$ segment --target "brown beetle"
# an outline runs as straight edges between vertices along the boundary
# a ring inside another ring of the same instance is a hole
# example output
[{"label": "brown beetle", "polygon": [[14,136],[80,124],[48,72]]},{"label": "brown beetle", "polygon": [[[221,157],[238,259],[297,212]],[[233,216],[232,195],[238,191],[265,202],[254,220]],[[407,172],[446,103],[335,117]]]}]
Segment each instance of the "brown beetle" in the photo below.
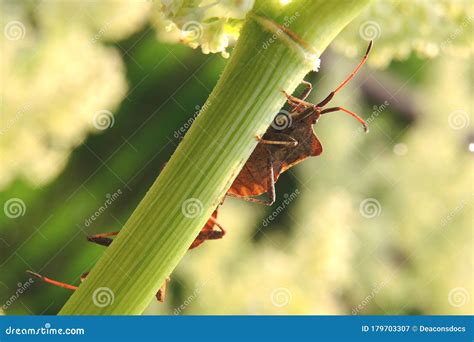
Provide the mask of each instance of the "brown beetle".
[{"label": "brown beetle", "polygon": [[[216,209],[204,226],[189,248],[192,249],[197,247],[207,240],[221,239],[225,234],[225,230],[217,221],[218,210]],[[104,246],[108,246],[113,242],[112,236],[116,236],[119,232],[109,232],[86,237],[87,240]],[[26,271],[30,274],[41,279],[42,281],[61,287],[72,290],[75,290],[79,287],[54,280],[31,271]],[[155,295],[158,301],[163,302],[165,298],[166,288],[170,278],[168,277]],[[85,280],[89,272],[84,272],[80,278],[81,282]]]},{"label": "brown beetle", "polygon": [[[358,115],[342,107],[326,107],[336,93],[350,81],[365,62],[372,47],[371,41],[363,58],[354,70],[340,85],[318,104],[313,104],[305,101],[312,89],[311,83],[303,81],[306,88],[298,98],[284,92],[291,108],[289,112],[281,111],[275,118],[272,124],[261,138],[257,137],[259,142],[227,193],[228,196],[243,198],[248,201],[272,205],[275,200],[275,183],[281,174],[293,166],[311,156],[319,156],[323,150],[321,143],[315,134],[312,127],[322,115],[333,112],[341,111],[354,117],[363,125],[366,132],[368,131],[368,125]],[[263,199],[255,197],[267,193],[268,199]]]}]

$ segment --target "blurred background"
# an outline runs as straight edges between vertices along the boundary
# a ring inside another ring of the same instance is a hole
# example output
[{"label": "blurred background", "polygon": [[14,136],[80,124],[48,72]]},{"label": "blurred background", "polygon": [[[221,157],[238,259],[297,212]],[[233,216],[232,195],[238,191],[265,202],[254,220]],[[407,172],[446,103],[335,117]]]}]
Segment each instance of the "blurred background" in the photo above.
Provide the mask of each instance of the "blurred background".
[{"label": "blurred background", "polygon": [[[368,64],[331,103],[351,109],[368,121],[371,133],[365,135],[356,121],[340,113],[324,117],[313,127],[325,150],[320,157],[309,159],[283,174],[277,184],[277,201],[271,208],[228,198],[219,213],[219,221],[228,231],[223,240],[205,242],[199,249],[189,251],[173,273],[165,303],[151,302],[147,314],[473,314],[473,227],[472,223],[474,131],[472,127],[473,91],[473,6],[471,1],[378,1],[345,29],[322,56],[321,70],[306,77],[315,86],[309,100],[316,103],[334,89],[359,61],[370,38],[376,42]],[[223,1],[195,10],[183,7],[183,1],[91,1],[2,1],[0,139],[0,310],[4,315],[56,314],[72,292],[31,278],[25,271],[31,270],[77,286],[81,273],[91,269],[106,248],[86,242],[86,236],[120,229],[158,175],[218,80],[244,16],[254,1]],[[184,27],[191,22],[198,24],[198,31]]]}]

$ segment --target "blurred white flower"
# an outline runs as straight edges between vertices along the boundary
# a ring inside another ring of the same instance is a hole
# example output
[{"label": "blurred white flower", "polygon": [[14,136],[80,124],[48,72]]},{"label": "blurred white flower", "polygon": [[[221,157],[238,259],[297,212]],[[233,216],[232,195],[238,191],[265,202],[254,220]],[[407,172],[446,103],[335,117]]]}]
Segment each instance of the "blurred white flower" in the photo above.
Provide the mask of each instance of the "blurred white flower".
[{"label": "blurred white flower", "polygon": [[154,5],[154,14],[152,20],[157,29],[160,39],[167,41],[179,41],[194,48],[201,46],[202,52],[206,54],[211,53],[221,53],[224,57],[228,57],[227,47],[236,41],[246,13],[253,7],[254,0],[183,0],[179,1],[163,0]]},{"label": "blurred white flower", "polygon": [[85,1],[80,3],[75,1],[66,1],[44,0],[36,7],[34,12],[41,22],[41,25],[49,31],[56,30],[61,31],[64,27],[77,26],[89,31],[92,35],[92,40],[119,40],[125,38],[136,31],[147,22],[151,7],[152,1],[123,0],[105,1]]},{"label": "blurred white flower", "polygon": [[367,63],[377,67],[385,67],[393,60],[402,60],[407,59],[413,51],[423,58],[432,58],[444,53],[466,58],[472,55],[474,51],[474,44],[472,40],[472,27],[474,20],[474,7],[471,1],[423,0],[415,0],[413,1],[376,1],[346,27],[340,35],[334,40],[334,45],[337,50],[351,57],[356,56],[366,45],[366,40],[374,39],[375,46]]},{"label": "blurred white flower", "polygon": [[62,36],[46,36],[40,41],[29,41],[27,46],[15,46],[16,42],[4,42],[4,63],[10,67],[2,70],[3,95],[0,143],[0,153],[2,157],[2,167],[0,173],[0,188],[3,187],[20,174],[37,186],[42,184],[55,176],[62,168],[71,150],[82,142],[88,132],[93,130],[93,114],[102,108],[116,107],[126,92],[126,84],[123,74],[123,66],[119,55],[112,49],[93,44],[88,35],[81,31],[75,29]]},{"label": "blurred white flower", "polygon": [[[404,60],[413,52],[425,58],[432,58],[444,52],[463,57],[472,56],[474,49],[474,45],[471,38],[474,15],[474,8],[471,1],[423,0],[413,1],[375,1],[342,32],[334,42],[334,47],[352,58],[366,47],[366,41],[374,38],[376,47],[372,53],[369,62],[372,66],[385,67],[393,60]],[[194,48],[201,46],[203,53],[221,53],[227,57],[226,48],[237,39],[246,13],[252,8],[254,0],[184,0],[178,1],[162,0],[154,6],[153,20],[161,39],[174,42],[180,41]],[[187,29],[191,22],[194,26],[191,31]]]},{"label": "blurred white flower", "polygon": [[120,0],[112,2],[88,2],[78,6],[77,2],[42,1],[36,5],[30,2],[5,4],[0,23],[3,33],[0,39],[2,50],[2,67],[0,71],[0,81],[2,85],[2,102],[0,106],[0,152],[2,164],[0,171],[0,189],[6,188],[15,178],[23,178],[37,186],[44,184],[55,177],[63,168],[71,151],[82,142],[90,132],[99,131],[94,126],[94,116],[98,111],[115,109],[125,95],[127,89],[123,62],[116,48],[100,45],[100,40],[124,38],[142,25],[147,18],[151,3]]}]

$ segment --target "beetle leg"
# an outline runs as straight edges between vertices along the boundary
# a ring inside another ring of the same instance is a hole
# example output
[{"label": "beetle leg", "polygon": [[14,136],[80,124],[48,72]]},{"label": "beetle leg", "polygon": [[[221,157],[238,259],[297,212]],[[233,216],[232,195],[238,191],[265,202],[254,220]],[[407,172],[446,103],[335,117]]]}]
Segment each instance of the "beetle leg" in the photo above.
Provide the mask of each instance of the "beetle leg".
[{"label": "beetle leg", "polygon": [[206,240],[210,240],[221,239],[226,233],[225,229],[221,226],[213,216],[209,219],[217,226],[218,230],[214,230],[207,232],[200,232],[198,236],[198,238],[203,238]]},{"label": "beetle leg", "polygon": [[89,271],[82,273],[80,277],[81,282],[83,282],[87,277],[89,273]]},{"label": "beetle leg", "polygon": [[305,86],[305,90],[300,94],[299,99],[304,101],[308,96],[312,90],[312,85],[311,83],[304,80],[300,83],[303,84]]},{"label": "beetle leg", "polygon": [[267,202],[265,202],[263,203],[269,206],[270,206],[275,202],[276,198],[275,183],[274,174],[273,163],[272,158],[270,153],[270,168],[269,166],[270,172],[269,176],[267,179],[268,185],[270,190],[269,194],[269,198]]},{"label": "beetle leg", "polygon": [[[312,85],[311,83],[304,80],[300,83],[302,84],[306,87],[305,88],[301,94],[296,98],[298,98],[303,101],[306,100],[306,99],[312,90]],[[304,109],[304,105],[300,104],[299,103],[296,107],[294,106],[293,105],[293,110],[294,112],[298,112]]]},{"label": "beetle leg", "polygon": [[109,246],[112,242],[113,240],[109,237],[111,236],[115,236],[120,232],[108,232],[110,233],[105,233],[97,234],[90,236],[87,237],[87,240],[91,242],[96,243],[103,246]]},{"label": "beetle leg", "polygon": [[283,145],[296,146],[298,145],[298,141],[294,138],[288,135],[283,133],[279,133],[278,135],[287,137],[288,139],[287,141],[271,140],[264,139],[259,136],[256,137],[259,142],[260,143],[270,145]]},{"label": "beetle leg", "polygon": [[288,103],[292,106],[294,110],[298,109],[302,107],[304,108],[305,107],[314,106],[313,104],[303,100],[297,97],[293,96],[289,94],[285,91],[283,91],[284,94],[287,98]]},{"label": "beetle leg", "polygon": [[287,96],[288,100],[289,103],[293,105],[296,103],[303,101],[307,100],[306,99],[309,95],[312,90],[312,85],[311,83],[304,80],[300,83],[306,87],[298,97],[290,95],[285,91],[282,92]]},{"label": "beetle leg", "polygon": [[156,299],[160,302],[164,302],[166,295],[166,291],[168,282],[170,281],[170,277],[167,277],[162,285],[156,294]]},{"label": "beetle leg", "polygon": [[[216,226],[220,229],[218,230],[208,231],[204,232],[200,232],[196,240],[203,240],[201,241],[210,240],[221,239],[226,233],[224,228],[213,218],[211,218]],[[105,233],[88,236],[87,239],[89,241],[106,247],[111,244],[113,240],[108,236],[115,236],[120,232],[111,232],[109,233]],[[191,247],[190,249],[195,248]]]},{"label": "beetle leg", "polygon": [[271,153],[267,149],[268,153],[267,175],[266,177],[267,181],[267,185],[269,189],[267,192],[268,194],[268,199],[264,199],[252,197],[243,197],[232,194],[227,194],[227,196],[240,198],[246,201],[255,203],[264,204],[270,206],[276,201],[275,183],[273,165],[273,159]]},{"label": "beetle leg", "polygon": [[223,238],[223,237],[226,233],[225,229],[220,225],[214,217],[211,217],[210,219],[214,225],[218,226],[218,230],[207,230],[203,231],[201,230],[189,248],[189,249],[193,249],[197,247],[207,240],[215,240]]}]

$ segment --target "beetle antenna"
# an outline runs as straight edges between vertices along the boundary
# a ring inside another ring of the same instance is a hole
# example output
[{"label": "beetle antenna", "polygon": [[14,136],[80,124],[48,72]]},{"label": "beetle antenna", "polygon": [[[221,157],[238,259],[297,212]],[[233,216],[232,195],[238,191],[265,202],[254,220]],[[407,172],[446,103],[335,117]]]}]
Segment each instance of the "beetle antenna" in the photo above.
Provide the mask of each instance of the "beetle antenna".
[{"label": "beetle antenna", "polygon": [[321,115],[332,112],[341,111],[342,111],[353,117],[358,121],[361,123],[364,128],[365,133],[367,133],[369,131],[368,124],[360,117],[357,114],[342,107],[332,107],[322,110],[320,113]]},{"label": "beetle antenna", "polygon": [[333,91],[322,101],[316,106],[321,107],[323,107],[333,98],[335,94],[347,84],[356,74],[365,62],[367,59],[370,51],[373,45],[372,39],[369,43],[368,47],[364,56],[362,59],[350,75]]}]

